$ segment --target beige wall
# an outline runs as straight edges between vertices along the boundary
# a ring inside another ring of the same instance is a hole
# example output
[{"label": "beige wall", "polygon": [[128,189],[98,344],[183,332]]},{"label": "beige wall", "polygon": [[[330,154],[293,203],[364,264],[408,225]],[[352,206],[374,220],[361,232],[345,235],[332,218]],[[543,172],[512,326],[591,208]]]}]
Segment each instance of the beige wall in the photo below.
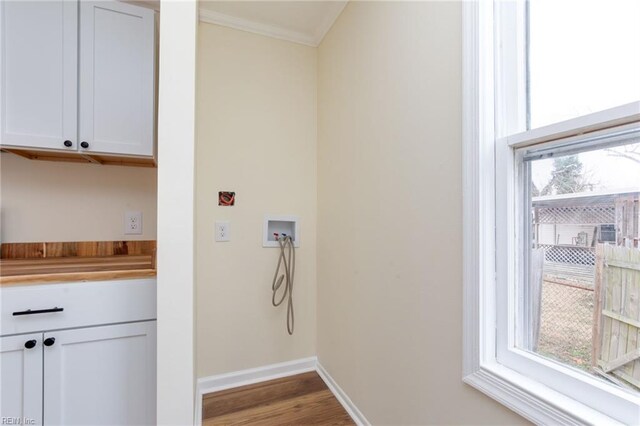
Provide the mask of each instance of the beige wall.
[{"label": "beige wall", "polygon": [[452,2],[350,2],[319,48],[318,195],[318,355],[321,363],[373,424],[499,424],[524,423],[522,418],[462,383],[462,294],[461,81],[461,4]]},{"label": "beige wall", "polygon": [[[315,355],[316,329],[316,90],[316,49],[201,22],[199,29],[197,121],[198,125],[196,177],[197,373],[201,377]],[[295,334],[289,337],[285,329],[286,307],[271,307],[271,285],[278,254],[277,248],[262,248],[262,223],[265,214],[297,215],[300,219],[301,245],[296,255],[297,263],[294,297],[295,313]],[[214,220],[230,220],[231,242],[214,243]],[[222,190],[236,191],[236,207],[217,207],[217,192]]]},{"label": "beige wall", "polygon": [[[0,172],[1,238],[3,242],[73,241],[156,239],[156,169],[28,160],[12,154],[2,153],[0,157]],[[125,235],[123,231],[124,225],[124,213],[129,210],[143,212],[143,235]]]}]

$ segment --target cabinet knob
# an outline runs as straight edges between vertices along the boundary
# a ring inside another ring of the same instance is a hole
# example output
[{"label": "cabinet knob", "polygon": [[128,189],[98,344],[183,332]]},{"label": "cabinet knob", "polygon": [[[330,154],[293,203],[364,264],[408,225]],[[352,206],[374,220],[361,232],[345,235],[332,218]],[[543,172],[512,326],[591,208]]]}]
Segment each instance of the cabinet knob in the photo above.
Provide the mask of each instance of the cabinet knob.
[{"label": "cabinet knob", "polygon": [[84,147],[85,149],[89,147],[89,143],[85,141],[84,141],[83,142],[82,141],[80,145],[83,149]]},{"label": "cabinet knob", "polygon": [[45,346],[52,346],[55,342],[55,338],[51,337],[50,337],[46,339],[45,338],[44,342],[43,342]]},{"label": "cabinet knob", "polygon": [[26,349],[31,349],[35,347],[37,342],[35,341],[37,340],[27,340],[24,345]]},{"label": "cabinet knob", "polygon": [[71,142],[73,141],[67,140],[64,141],[64,146],[67,147],[72,147],[73,143]]}]

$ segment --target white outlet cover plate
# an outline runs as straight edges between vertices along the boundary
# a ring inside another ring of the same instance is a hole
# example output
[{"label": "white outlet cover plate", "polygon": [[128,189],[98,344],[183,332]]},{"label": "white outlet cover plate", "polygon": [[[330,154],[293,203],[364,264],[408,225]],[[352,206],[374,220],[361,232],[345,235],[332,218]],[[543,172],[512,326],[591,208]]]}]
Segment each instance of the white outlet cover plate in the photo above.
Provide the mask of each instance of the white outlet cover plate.
[{"label": "white outlet cover plate", "polygon": [[215,242],[225,242],[230,241],[230,221],[215,221]]},{"label": "white outlet cover plate", "polygon": [[124,217],[124,235],[137,235],[142,234],[142,212],[136,211],[126,211]]}]

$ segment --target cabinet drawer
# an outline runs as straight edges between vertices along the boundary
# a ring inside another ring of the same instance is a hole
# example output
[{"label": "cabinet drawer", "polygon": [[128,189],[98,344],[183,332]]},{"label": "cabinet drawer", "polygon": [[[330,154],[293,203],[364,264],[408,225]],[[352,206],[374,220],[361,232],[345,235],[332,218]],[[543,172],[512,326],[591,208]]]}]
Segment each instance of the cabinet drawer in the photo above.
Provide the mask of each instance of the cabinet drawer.
[{"label": "cabinet drawer", "polygon": [[1,311],[0,316],[0,335],[4,335],[87,326],[154,319],[156,318],[156,279],[133,279],[131,280],[105,281],[94,282],[7,287],[0,288]]}]

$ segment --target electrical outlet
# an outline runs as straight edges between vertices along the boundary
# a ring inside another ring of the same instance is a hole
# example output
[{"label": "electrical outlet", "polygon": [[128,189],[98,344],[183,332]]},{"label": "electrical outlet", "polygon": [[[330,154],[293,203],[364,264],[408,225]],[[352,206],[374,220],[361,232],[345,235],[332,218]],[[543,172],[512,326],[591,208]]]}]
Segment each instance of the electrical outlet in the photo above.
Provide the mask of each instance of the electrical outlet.
[{"label": "electrical outlet", "polygon": [[225,242],[230,241],[230,221],[215,221],[215,242]]},{"label": "electrical outlet", "polygon": [[142,212],[132,211],[126,211],[124,217],[124,234],[142,234]]}]

